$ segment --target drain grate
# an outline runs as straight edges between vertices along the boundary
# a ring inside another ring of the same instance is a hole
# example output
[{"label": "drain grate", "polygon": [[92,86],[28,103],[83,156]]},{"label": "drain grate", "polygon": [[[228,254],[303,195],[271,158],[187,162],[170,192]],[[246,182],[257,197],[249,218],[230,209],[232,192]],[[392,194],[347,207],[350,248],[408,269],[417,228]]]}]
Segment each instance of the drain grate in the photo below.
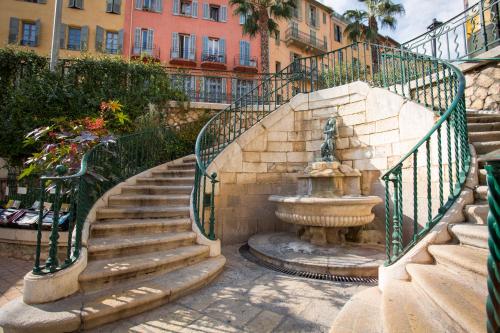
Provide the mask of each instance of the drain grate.
[{"label": "drain grate", "polygon": [[378,279],[373,277],[364,277],[342,276],[320,273],[308,272],[300,271],[280,266],[264,261],[254,256],[250,251],[247,243],[239,248],[240,254],[246,259],[260,266],[289,275],[294,276],[311,279],[332,281],[337,282],[359,283],[361,284],[374,285],[378,283]]}]

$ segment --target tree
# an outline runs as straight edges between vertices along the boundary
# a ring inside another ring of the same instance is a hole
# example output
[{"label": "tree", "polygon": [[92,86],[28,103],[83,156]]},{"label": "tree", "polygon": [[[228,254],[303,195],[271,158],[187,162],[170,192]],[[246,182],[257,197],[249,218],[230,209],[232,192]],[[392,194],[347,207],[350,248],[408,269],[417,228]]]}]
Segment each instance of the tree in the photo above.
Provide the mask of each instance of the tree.
[{"label": "tree", "polygon": [[292,19],[293,11],[296,7],[295,0],[230,0],[230,4],[235,7],[234,14],[238,16],[242,16],[246,18],[243,27],[243,33],[254,37],[258,32],[260,35],[261,50],[260,59],[263,73],[269,73],[269,38],[272,33],[278,33],[278,25],[276,21],[283,19],[287,20]]},{"label": "tree", "polygon": [[390,0],[357,0],[365,4],[367,10],[347,10],[343,15],[344,17],[349,23],[346,28],[344,33],[351,41],[356,42],[363,38],[369,42],[376,42],[378,36],[379,24],[383,27],[387,27],[394,30],[397,25],[397,20],[395,16],[404,15],[405,11],[403,5],[394,3]]}]

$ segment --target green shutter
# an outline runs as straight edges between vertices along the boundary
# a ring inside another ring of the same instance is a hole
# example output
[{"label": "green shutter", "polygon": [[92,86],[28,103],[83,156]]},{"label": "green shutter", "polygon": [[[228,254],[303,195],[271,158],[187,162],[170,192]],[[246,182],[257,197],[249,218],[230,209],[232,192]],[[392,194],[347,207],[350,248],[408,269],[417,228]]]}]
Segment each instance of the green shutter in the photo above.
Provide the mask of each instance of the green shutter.
[{"label": "green shutter", "polygon": [[9,33],[8,40],[9,44],[14,44],[18,42],[19,28],[19,19],[14,17],[12,17],[10,18],[9,29]]},{"label": "green shutter", "polygon": [[95,48],[97,52],[103,52],[104,33],[105,33],[104,29],[102,27],[98,26],[96,26],[96,33],[95,44]]}]

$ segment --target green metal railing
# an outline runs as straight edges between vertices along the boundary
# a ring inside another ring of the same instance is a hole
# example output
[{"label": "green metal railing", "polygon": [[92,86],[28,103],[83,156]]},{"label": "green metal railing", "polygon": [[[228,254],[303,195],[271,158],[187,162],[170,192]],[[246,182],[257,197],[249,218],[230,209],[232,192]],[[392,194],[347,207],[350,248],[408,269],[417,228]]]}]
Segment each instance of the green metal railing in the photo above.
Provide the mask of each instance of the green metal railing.
[{"label": "green metal railing", "polygon": [[434,22],[429,28],[427,32],[411,40],[404,43],[403,47],[414,52],[430,55],[440,59],[453,60],[463,60],[474,57],[499,45],[500,45],[500,21],[499,16],[500,0],[480,0],[464,11],[445,22]]},{"label": "green metal railing", "polygon": [[487,222],[488,223],[489,237],[488,241],[489,249],[489,254],[487,263],[488,267],[488,278],[487,282],[488,290],[488,296],[486,304],[487,312],[487,333],[495,333],[500,331],[500,241],[500,155],[498,152],[495,157],[490,160],[485,167],[487,171],[487,180],[489,191],[488,195],[489,211]]},{"label": "green metal railing", "polygon": [[[67,171],[63,166],[56,167],[56,175],[40,177],[39,218],[37,226],[37,241],[33,273],[41,275],[58,271],[67,267],[74,263],[80,255],[82,243],[82,230],[86,219],[95,202],[108,190],[119,183],[141,172],[156,166],[192,153],[194,149],[194,140],[185,139],[181,133],[189,126],[195,126],[199,129],[199,124],[194,123],[180,127],[166,127],[152,128],[136,133],[120,137],[113,143],[100,143],[83,156],[80,169],[76,174],[64,175]],[[47,259],[43,265],[41,262],[42,236],[42,222],[44,217],[43,204],[49,192],[52,196],[53,215]],[[63,198],[70,201],[68,240],[66,253],[58,254],[60,210]]]},{"label": "green metal railing", "polygon": [[464,96],[465,79],[460,71],[448,62],[406,50],[387,47],[374,44],[357,43],[322,55],[297,59],[286,68],[264,80],[251,92],[237,100],[210,120],[202,130],[197,139],[195,151],[197,162],[194,188],[192,201],[195,221],[202,232],[210,239],[215,239],[215,221],[214,190],[218,175],[207,173],[209,165],[223,150],[243,133],[299,93],[305,93],[358,81],[367,82],[373,86],[385,88],[433,110],[438,120],[426,136],[419,142],[392,168],[382,178],[386,185],[386,238],[387,264],[391,264],[410,248],[435,225],[459,195],[469,169],[470,154],[467,142]]}]

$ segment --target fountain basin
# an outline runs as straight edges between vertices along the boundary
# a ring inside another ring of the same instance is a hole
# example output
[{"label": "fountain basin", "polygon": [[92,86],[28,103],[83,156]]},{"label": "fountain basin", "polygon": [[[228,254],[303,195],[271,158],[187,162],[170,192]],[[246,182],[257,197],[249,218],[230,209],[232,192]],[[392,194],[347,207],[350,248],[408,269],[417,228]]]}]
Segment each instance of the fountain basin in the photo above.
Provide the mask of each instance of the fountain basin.
[{"label": "fountain basin", "polygon": [[273,195],[269,197],[269,201],[276,203],[276,216],[283,221],[289,223],[304,226],[311,226],[329,228],[339,228],[361,226],[372,222],[375,215],[371,212],[373,207],[382,202],[382,199],[376,196],[358,196],[324,197],[292,196],[285,196]]}]

